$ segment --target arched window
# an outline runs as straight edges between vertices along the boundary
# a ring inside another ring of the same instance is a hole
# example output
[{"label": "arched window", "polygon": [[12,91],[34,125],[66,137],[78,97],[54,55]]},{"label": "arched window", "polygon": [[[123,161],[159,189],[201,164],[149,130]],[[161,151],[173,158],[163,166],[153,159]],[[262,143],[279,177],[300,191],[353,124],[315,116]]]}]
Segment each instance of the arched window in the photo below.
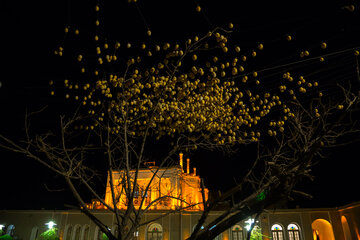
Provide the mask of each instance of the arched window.
[{"label": "arched window", "polygon": [[81,227],[78,223],[77,226],[76,224],[73,231],[73,235],[71,239],[74,240],[80,240],[81,232]]},{"label": "arched window", "polygon": [[295,224],[289,224],[287,228],[289,236],[289,240],[300,240],[300,236],[299,227]]},{"label": "arched window", "polygon": [[89,225],[85,225],[82,227],[81,234],[81,239],[84,240],[89,240],[89,232],[90,228]]},{"label": "arched window", "polygon": [[97,225],[95,229],[94,240],[103,240],[103,233],[99,228]]},{"label": "arched window", "polygon": [[113,225],[111,231],[112,235],[113,234],[116,238],[118,234],[118,226],[117,225]]},{"label": "arched window", "polygon": [[31,232],[30,239],[30,240],[34,240],[38,237],[38,233],[39,231],[38,227],[33,227]]},{"label": "arched window", "polygon": [[271,229],[273,240],[284,240],[283,235],[283,228],[278,224],[274,224],[271,228]]},{"label": "arched window", "polygon": [[335,238],[333,230],[331,223],[324,219],[316,219],[312,224],[313,233],[313,237],[314,239],[327,240],[335,240]]},{"label": "arched window", "polygon": [[241,226],[240,225],[236,225],[232,227],[231,232],[231,239],[234,240],[243,240],[243,230]]},{"label": "arched window", "polygon": [[147,240],[162,240],[163,232],[162,226],[161,225],[157,223],[153,223],[148,227],[147,234]]},{"label": "arched window", "polygon": [[72,225],[68,225],[70,224],[66,225],[64,233],[64,240],[71,240],[72,232],[73,228]]},{"label": "arched window", "polygon": [[12,236],[14,235],[15,227],[15,226],[11,224],[12,225],[9,225],[7,229],[6,234]]}]

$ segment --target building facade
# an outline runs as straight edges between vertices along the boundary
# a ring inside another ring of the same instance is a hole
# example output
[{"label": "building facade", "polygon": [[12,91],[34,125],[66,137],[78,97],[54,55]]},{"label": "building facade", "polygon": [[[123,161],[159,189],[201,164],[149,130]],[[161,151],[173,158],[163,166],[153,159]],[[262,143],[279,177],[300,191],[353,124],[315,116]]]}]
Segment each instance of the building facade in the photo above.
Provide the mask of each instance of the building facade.
[{"label": "building facade", "polygon": [[[338,208],[322,209],[286,209],[268,210],[261,214],[255,224],[257,229],[261,231],[262,239],[287,240],[351,240],[360,239],[359,228],[360,230],[360,201],[349,205]],[[93,223],[83,214],[79,211],[75,210],[63,211],[57,210],[53,211],[43,210],[0,210],[0,223],[4,231],[16,239],[27,240],[35,240],[42,232],[46,231],[48,227],[46,224],[53,221],[56,225],[60,239],[67,240],[102,240],[102,235],[97,226]],[[201,212],[189,211],[183,211],[170,214],[145,226],[140,227],[133,237],[137,240],[182,240],[189,237],[197,222],[200,216]],[[240,222],[216,237],[216,240],[241,240],[246,238],[247,229],[252,220],[250,218],[242,222]],[[103,220],[109,226],[111,226],[111,231],[116,232],[114,215],[105,210],[92,210],[96,216]],[[155,219],[159,216],[164,213],[164,210],[154,210],[146,214],[144,221]],[[209,218],[214,218],[221,214],[221,212],[213,212]]]},{"label": "building facade", "polygon": [[[201,202],[203,197],[208,198],[208,192],[207,188],[201,188],[200,177],[196,175],[196,168],[190,173],[190,164],[188,158],[186,171],[184,171],[182,154],[180,154],[179,166],[167,168],[160,168],[153,166],[138,171],[137,180],[133,185],[134,193],[133,203],[136,209],[148,207],[149,209],[142,220],[150,223],[140,227],[134,234],[133,240],[184,240],[190,236],[200,217],[203,209]],[[360,240],[360,201],[339,208],[317,209],[280,209],[264,211],[255,222],[254,234],[258,233],[259,239],[288,240]],[[58,229],[57,234],[61,240],[103,240],[103,234],[95,224],[79,210],[0,210],[0,228],[7,234],[18,240],[35,240],[53,224]],[[126,209],[129,200],[123,188],[124,176],[125,172],[115,171],[108,178],[104,202],[111,207],[116,203],[120,210]],[[250,225],[254,221],[249,215],[249,218],[236,224],[216,237],[216,240],[242,240],[246,239]],[[98,201],[93,201],[88,207],[93,214],[109,227],[114,234],[117,230],[115,215]],[[215,211],[210,213],[208,222],[217,217],[223,212]],[[129,171],[131,182],[135,175],[135,171]],[[111,193],[110,183],[112,178],[114,193]],[[111,196],[115,196],[116,202]]]}]

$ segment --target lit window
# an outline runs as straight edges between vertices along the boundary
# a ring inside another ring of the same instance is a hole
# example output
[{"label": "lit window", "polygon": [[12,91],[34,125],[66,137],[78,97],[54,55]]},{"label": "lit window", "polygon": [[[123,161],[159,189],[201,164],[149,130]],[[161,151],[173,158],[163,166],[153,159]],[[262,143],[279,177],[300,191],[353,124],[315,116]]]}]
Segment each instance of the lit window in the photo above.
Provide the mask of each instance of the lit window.
[{"label": "lit window", "polygon": [[271,228],[271,229],[273,240],[284,240],[283,235],[283,231],[282,227],[278,224],[274,224]]},{"label": "lit window", "polygon": [[300,234],[298,226],[295,224],[289,224],[287,228],[288,229],[289,239],[290,240],[300,240]]},{"label": "lit window", "polygon": [[160,224],[154,223],[148,227],[147,236],[147,240],[162,240],[162,236],[163,232],[162,227]]},{"label": "lit window", "polygon": [[243,230],[241,226],[239,225],[235,225],[234,227],[233,225],[231,232],[232,240],[243,240]]}]

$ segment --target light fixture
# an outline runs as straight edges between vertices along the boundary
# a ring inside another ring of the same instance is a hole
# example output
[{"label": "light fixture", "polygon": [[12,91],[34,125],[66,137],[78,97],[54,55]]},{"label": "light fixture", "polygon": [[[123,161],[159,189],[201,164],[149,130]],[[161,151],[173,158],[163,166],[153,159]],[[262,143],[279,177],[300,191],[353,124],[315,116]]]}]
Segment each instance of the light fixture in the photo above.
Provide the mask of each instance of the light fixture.
[{"label": "light fixture", "polygon": [[248,220],[244,222],[248,224],[244,227],[249,231],[251,227],[251,226],[254,222],[254,219],[251,218]]},{"label": "light fixture", "polygon": [[0,224],[0,230],[2,230],[5,226],[6,225]]},{"label": "light fixture", "polygon": [[48,228],[51,229],[56,225],[56,223],[52,221],[50,221],[44,225],[48,225]]}]

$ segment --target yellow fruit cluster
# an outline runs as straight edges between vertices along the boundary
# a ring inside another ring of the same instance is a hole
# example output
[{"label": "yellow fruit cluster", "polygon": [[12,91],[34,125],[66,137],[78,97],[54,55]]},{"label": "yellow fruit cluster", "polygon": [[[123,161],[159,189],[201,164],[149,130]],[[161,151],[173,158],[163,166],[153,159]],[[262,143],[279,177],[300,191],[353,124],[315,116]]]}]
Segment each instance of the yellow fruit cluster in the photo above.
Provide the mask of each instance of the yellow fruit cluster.
[{"label": "yellow fruit cluster", "polygon": [[[176,42],[153,43],[153,41],[137,43],[115,41],[114,45],[109,39],[105,42],[104,38],[95,33],[95,45],[90,54],[76,52],[75,57],[80,66],[80,71],[83,76],[82,80],[64,80],[64,86],[69,92],[64,97],[71,99],[71,95],[83,104],[86,113],[93,117],[93,122],[87,126],[81,125],[79,129],[93,129],[107,119],[112,120],[111,133],[116,134],[123,133],[125,124],[129,134],[134,137],[143,136],[149,132],[158,138],[167,135],[192,134],[212,141],[217,144],[227,144],[242,143],[246,141],[258,141],[263,132],[273,136],[284,132],[287,120],[295,116],[289,100],[296,100],[296,92],[305,93],[318,86],[317,82],[306,81],[303,76],[295,77],[288,72],[284,73],[279,84],[269,89],[262,89],[259,72],[246,70],[248,64],[264,50],[264,46],[261,42],[245,55],[241,53],[240,47],[228,39],[228,32],[218,28],[202,37],[195,36],[186,40],[183,44]],[[85,65],[84,56],[94,56],[94,65]],[[117,55],[122,50],[130,51],[129,57]],[[60,47],[56,51],[57,55],[61,56],[64,48]],[[309,56],[309,51],[302,51],[302,56]],[[100,20],[95,20],[96,29],[100,26]],[[147,29],[146,36],[151,37],[151,31]],[[95,11],[99,12],[99,6],[95,6]],[[322,43],[321,47],[325,50],[326,44]],[[292,40],[291,36],[287,36],[287,41]],[[197,6],[196,11],[200,12],[201,8]],[[75,35],[79,34],[79,30],[75,30]],[[230,22],[229,29],[234,27]],[[317,118],[319,113],[315,112]]]}]

